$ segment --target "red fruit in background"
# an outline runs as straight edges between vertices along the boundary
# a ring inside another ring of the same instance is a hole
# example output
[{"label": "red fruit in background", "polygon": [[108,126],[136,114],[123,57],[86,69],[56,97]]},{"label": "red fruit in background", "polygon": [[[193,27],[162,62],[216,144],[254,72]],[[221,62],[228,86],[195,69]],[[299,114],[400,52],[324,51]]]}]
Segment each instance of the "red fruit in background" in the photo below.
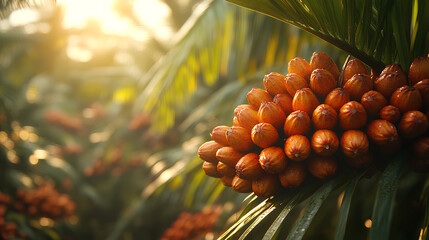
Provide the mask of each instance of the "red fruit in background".
[{"label": "red fruit in background", "polygon": [[348,80],[354,76],[352,75],[359,74],[364,74],[368,75],[368,72],[365,66],[361,61],[357,59],[353,59],[348,62],[344,70],[343,75],[343,82],[346,83],[347,81]]},{"label": "red fruit in background", "polygon": [[209,141],[204,143],[199,147],[198,154],[201,159],[208,162],[217,163],[218,161],[216,157],[216,153],[219,148],[223,147],[223,146],[214,141]]},{"label": "red fruit in background", "polygon": [[312,71],[311,66],[307,61],[299,57],[297,57],[293,59],[288,63],[288,73],[295,73],[305,79],[309,79],[309,77]]},{"label": "red fruit in background", "polygon": [[350,101],[350,97],[348,93],[342,88],[337,88],[333,90],[326,96],[325,100],[325,104],[326,104],[332,107],[338,112],[343,105]]},{"label": "red fruit in background", "polygon": [[407,84],[407,80],[406,76],[398,65],[389,65],[384,69],[380,75],[376,80],[374,83],[374,89],[382,94],[386,99],[390,99],[391,96],[395,90]]},{"label": "red fruit in background", "polygon": [[292,160],[295,161],[302,161],[306,159],[310,155],[311,151],[311,146],[309,141],[305,136],[299,135],[293,135],[286,140],[284,149],[287,157]]},{"label": "red fruit in background", "polygon": [[270,174],[274,174],[278,173],[282,171],[286,168],[287,164],[287,161],[285,153],[283,149],[279,147],[270,147],[262,150],[259,157],[259,162],[261,166],[264,171]]},{"label": "red fruit in background", "polygon": [[333,60],[326,53],[320,52],[314,52],[311,58],[310,63],[312,70],[318,69],[318,68],[327,70],[333,75],[335,80],[338,81],[339,76],[339,72],[338,68]]},{"label": "red fruit in background", "polygon": [[326,104],[321,104],[313,111],[312,118],[313,126],[317,129],[334,129],[337,123],[337,114],[335,110],[330,106]]},{"label": "red fruit in background", "polygon": [[419,91],[422,98],[422,104],[424,108],[428,109],[429,107],[429,79],[425,79],[420,81],[413,86],[415,88]]},{"label": "red fruit in background", "polygon": [[368,125],[367,132],[369,139],[373,141],[375,144],[380,145],[392,144],[398,140],[398,133],[395,126],[390,122],[386,120],[382,120],[378,119],[379,120],[374,120]]},{"label": "red fruit in background", "polygon": [[395,106],[399,108],[402,114],[403,113],[413,110],[418,110],[421,108],[422,104],[422,98],[420,93],[416,88],[409,86],[404,86],[399,88],[392,94],[392,95],[390,99],[390,104]]},{"label": "red fruit in background", "polygon": [[369,142],[367,136],[364,132],[357,130],[349,130],[345,132],[344,132],[341,138],[340,142],[343,153],[348,157],[354,158],[355,157],[361,156],[368,152],[369,146]]},{"label": "red fruit in background", "polygon": [[356,74],[346,82],[343,87],[349,94],[351,100],[355,100],[357,101],[361,99],[363,94],[373,89],[373,82],[371,78],[368,75],[364,74]]},{"label": "red fruit in background", "polygon": [[410,139],[415,138],[425,133],[429,126],[428,117],[423,113],[419,111],[410,111],[405,113],[402,117],[399,123],[398,128],[400,135],[405,138]]},{"label": "red fruit in background", "polygon": [[367,114],[363,105],[355,101],[350,101],[342,106],[340,110],[338,115],[340,126],[341,128],[345,130],[362,128],[366,123],[367,119]]},{"label": "red fruit in background", "polygon": [[238,151],[231,147],[221,147],[216,153],[216,158],[220,161],[230,166],[235,166],[239,160],[240,158],[244,156],[244,154]]},{"label": "red fruit in background", "polygon": [[286,136],[299,135],[304,135],[311,131],[311,122],[310,118],[306,112],[298,110],[293,112],[286,118],[284,126],[284,132]]},{"label": "red fruit in background", "polygon": [[233,180],[232,181],[232,188],[236,191],[242,193],[248,193],[252,192],[252,181],[243,179],[238,177],[239,176],[234,176]]},{"label": "red fruit in background", "polygon": [[400,119],[401,115],[399,108],[396,107],[392,105],[387,105],[380,110],[380,118],[384,120],[386,120],[393,123],[398,121]]},{"label": "red fruit in background", "polygon": [[243,179],[249,180],[253,180],[258,178],[262,176],[264,172],[260,165],[259,160],[259,155],[255,153],[249,153],[245,155],[238,161],[238,162],[235,167],[237,176],[238,176]]},{"label": "red fruit in background", "polygon": [[307,174],[307,170],[305,165],[301,162],[297,162],[291,161],[287,166],[285,170],[280,173],[279,174],[279,179],[282,186],[285,187],[293,188],[298,187],[303,183],[305,179]]},{"label": "red fruit in background", "polygon": [[280,187],[280,183],[277,175],[265,174],[259,178],[253,181],[252,182],[252,189],[255,194],[260,197],[264,197],[266,198],[272,196],[278,191]]},{"label": "red fruit in background", "polygon": [[424,79],[429,79],[429,56],[418,56],[420,57],[416,57],[410,66],[408,74],[408,78],[411,86],[412,85],[413,85]]},{"label": "red fruit in background", "polygon": [[416,156],[424,158],[429,158],[429,137],[421,137],[414,142],[413,147],[413,152],[414,152]]},{"label": "red fruit in background", "polygon": [[250,150],[255,146],[252,140],[251,139],[251,131],[243,127],[237,127],[232,127],[227,130],[226,133],[229,145],[238,151],[245,152]]},{"label": "red fruit in background", "polygon": [[228,146],[228,143],[225,132],[231,127],[227,126],[216,126],[212,131],[210,135],[213,140],[220,144],[224,146]]},{"label": "red fruit in background", "polygon": [[281,93],[288,93],[286,89],[285,82],[285,76],[281,74],[275,72],[271,72],[271,73],[264,76],[263,83],[265,89],[273,96],[274,96]]},{"label": "red fruit in background", "polygon": [[217,178],[221,178],[223,175],[217,171],[217,163],[207,162],[205,160],[202,166],[202,167],[206,175],[212,177]]},{"label": "red fruit in background", "polygon": [[259,122],[264,122],[269,123],[275,127],[277,129],[281,129],[284,125],[284,124],[286,117],[285,113],[283,111],[280,106],[279,106],[273,102],[265,102],[261,104],[261,105],[258,112],[258,118]]},{"label": "red fruit in background", "polygon": [[247,99],[254,109],[259,109],[260,105],[264,102],[271,102],[272,100],[272,96],[266,91],[262,89],[258,88],[252,88],[247,94]]},{"label": "red fruit in background", "polygon": [[310,76],[310,87],[315,94],[321,97],[325,97],[326,96],[336,87],[337,83],[337,82],[334,78],[334,77],[328,70],[324,69],[316,69],[314,70],[313,70]]},{"label": "red fruit in background", "polygon": [[274,96],[273,101],[275,104],[279,105],[287,117],[293,110],[292,107],[292,97],[287,93],[281,93]]},{"label": "red fruit in background", "polygon": [[305,79],[299,75],[294,73],[290,73],[285,76],[285,85],[288,92],[290,96],[294,96],[297,90],[304,88],[308,88],[309,86],[306,79]]},{"label": "red fruit in background", "polygon": [[361,103],[364,107],[367,113],[372,116],[378,116],[381,109],[389,104],[388,103],[388,102],[382,94],[376,91],[372,90],[367,92],[363,95],[361,99]]},{"label": "red fruit in background", "polygon": [[314,133],[311,140],[311,145],[314,152],[320,155],[324,156],[328,156],[332,155],[337,151],[339,144],[339,140],[335,132],[334,132],[330,130],[319,130],[315,132]]},{"label": "red fruit in background", "polygon": [[310,88],[302,88],[304,89],[297,90],[293,98],[292,105],[292,107],[294,111],[301,110],[305,112],[310,116],[311,116],[314,110],[319,104],[319,102],[316,96],[311,90]]},{"label": "red fruit in background", "polygon": [[338,167],[338,165],[337,161],[334,157],[330,157],[314,155],[307,160],[307,167],[310,173],[314,176],[320,179],[327,179],[332,177],[336,175]]},{"label": "red fruit in background", "polygon": [[276,144],[279,138],[279,134],[274,126],[268,123],[259,123],[253,127],[251,134],[252,141],[258,146],[262,148],[266,148]]}]

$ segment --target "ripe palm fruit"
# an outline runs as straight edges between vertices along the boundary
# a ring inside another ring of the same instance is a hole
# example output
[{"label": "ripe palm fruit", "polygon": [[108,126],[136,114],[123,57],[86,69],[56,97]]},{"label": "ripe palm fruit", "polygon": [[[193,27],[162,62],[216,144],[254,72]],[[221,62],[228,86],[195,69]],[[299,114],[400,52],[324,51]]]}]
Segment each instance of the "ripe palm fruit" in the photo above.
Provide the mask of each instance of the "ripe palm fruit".
[{"label": "ripe palm fruit", "polygon": [[396,127],[390,122],[385,120],[377,119],[379,120],[374,120],[368,125],[367,132],[369,139],[377,145],[382,146],[396,142],[398,139],[398,135]]},{"label": "ripe palm fruit", "polygon": [[287,117],[293,110],[292,107],[292,97],[287,93],[281,93],[274,96],[273,101],[275,104],[279,105]]},{"label": "ripe palm fruit", "polygon": [[325,104],[326,104],[332,107],[338,112],[343,105],[350,101],[350,97],[348,93],[342,88],[337,88],[333,90],[326,96],[325,100]]},{"label": "ripe palm fruit", "polygon": [[357,130],[347,130],[349,131],[344,132],[341,138],[340,142],[342,150],[346,157],[354,158],[356,157],[361,156],[368,152],[369,146],[369,142],[367,136],[364,132]]},{"label": "ripe palm fruit", "polygon": [[285,85],[287,90],[290,95],[290,96],[294,96],[297,90],[304,88],[308,88],[309,86],[306,79],[305,79],[301,76],[295,73],[290,73],[285,76]]},{"label": "ripe palm fruit", "polygon": [[311,146],[309,141],[306,136],[300,135],[293,135],[286,140],[284,148],[287,157],[292,160],[295,161],[302,161],[306,159],[307,159],[311,152]]},{"label": "ripe palm fruit", "polygon": [[299,75],[305,79],[309,79],[310,75],[312,71],[311,66],[307,61],[299,57],[297,57],[293,59],[288,63],[288,73],[295,73]]},{"label": "ripe palm fruit", "polygon": [[204,161],[203,165],[202,167],[206,175],[216,178],[221,178],[223,175],[217,171],[217,163],[215,163]]},{"label": "ripe palm fruit", "polygon": [[320,155],[325,156],[330,156],[334,154],[337,150],[339,145],[339,140],[337,136],[334,131],[328,130],[319,130],[315,132],[314,133],[311,140],[311,145],[314,152]]},{"label": "ripe palm fruit", "polygon": [[248,193],[252,192],[252,181],[243,179],[235,175],[232,181],[232,188],[236,191],[242,193]]},{"label": "ripe palm fruit", "polygon": [[367,114],[363,105],[355,101],[350,101],[342,106],[340,110],[338,115],[340,127],[345,130],[362,128],[366,123],[367,119]]},{"label": "ripe palm fruit", "polygon": [[399,123],[398,128],[399,132],[401,136],[408,139],[412,139],[417,137],[421,135],[428,129],[429,125],[428,119],[426,115],[423,113],[419,111],[414,110],[412,111],[406,112],[402,117]]},{"label": "ripe palm fruit", "polygon": [[228,146],[228,142],[225,134],[229,127],[230,126],[218,126],[214,128],[210,134],[211,138],[218,143],[224,146]]},{"label": "ripe palm fruit", "polygon": [[422,98],[420,93],[416,88],[409,86],[406,85],[399,88],[393,93],[390,99],[390,104],[395,106],[399,108],[402,114],[403,113],[413,110],[418,110],[421,108],[422,104]]},{"label": "ripe palm fruit", "polygon": [[235,116],[233,118],[233,126],[240,126],[240,124],[238,120],[238,118],[239,117]]},{"label": "ripe palm fruit", "polygon": [[369,91],[364,94],[363,95],[361,99],[361,103],[364,107],[368,115],[374,116],[378,116],[381,109],[387,105],[388,105],[388,102],[382,94],[376,91],[372,90],[370,91]]},{"label": "ripe palm fruit", "polygon": [[337,123],[337,114],[335,110],[330,106],[326,104],[321,104],[313,111],[312,118],[313,126],[317,129],[334,129]]},{"label": "ripe palm fruit", "polygon": [[263,83],[265,89],[273,96],[274,96],[281,93],[288,93],[286,89],[285,82],[285,76],[281,74],[275,72],[271,72],[271,73],[264,76]]},{"label": "ripe palm fruit", "polygon": [[216,157],[216,153],[219,148],[223,147],[223,146],[214,141],[208,141],[201,145],[198,151],[198,154],[201,159],[208,162],[217,163],[218,161]]},{"label": "ripe palm fruit", "polygon": [[346,157],[345,160],[347,163],[349,165],[354,168],[363,168],[368,166],[372,163],[373,159],[373,155],[371,152],[367,152],[367,153],[361,156],[353,157],[354,158],[348,157]]},{"label": "ripe palm fruit", "polygon": [[291,113],[286,119],[284,125],[284,132],[286,136],[299,135],[304,135],[311,131],[311,122],[310,118],[306,112],[298,110]]},{"label": "ripe palm fruit", "polygon": [[337,66],[333,60],[325,53],[321,52],[314,52],[311,58],[310,63],[312,70],[318,69],[319,68],[328,70],[334,77],[335,80],[338,81],[339,75],[339,71]]},{"label": "ripe palm fruit", "polygon": [[259,156],[259,162],[262,168],[266,173],[273,174],[279,173],[285,169],[287,165],[287,159],[285,153],[283,149],[279,147],[269,147],[262,150]]},{"label": "ripe palm fruit", "polygon": [[227,165],[222,162],[219,161],[217,165],[217,172],[221,174],[223,176],[234,177],[235,175],[235,167]]},{"label": "ripe palm fruit", "polygon": [[278,174],[280,182],[283,187],[294,188],[298,187],[303,183],[305,179],[307,174],[307,170],[305,166],[302,162],[295,162],[293,161],[289,163],[288,164],[285,170]]},{"label": "ripe palm fruit", "polygon": [[321,97],[325,97],[336,87],[337,83],[333,76],[328,70],[324,69],[317,69],[313,70],[310,76],[310,86],[312,90],[313,90],[315,94]]},{"label": "ripe palm fruit", "polygon": [[392,105],[387,105],[380,110],[380,118],[384,120],[386,120],[393,123],[397,122],[399,120],[401,116],[399,108],[396,107]]},{"label": "ripe palm fruit", "polygon": [[259,122],[264,122],[269,123],[275,127],[276,129],[280,129],[283,127],[286,117],[285,113],[283,111],[280,106],[279,106],[273,102],[265,102],[263,103],[262,103],[258,111],[258,118]]},{"label": "ripe palm fruit", "polygon": [[313,156],[308,159],[307,164],[308,169],[311,174],[317,178],[321,179],[325,179],[330,178],[336,175],[338,167],[338,164],[336,158],[329,156],[328,157],[324,156],[313,155]]},{"label": "ripe palm fruit", "polygon": [[251,139],[251,131],[243,127],[238,126],[236,127],[232,127],[227,130],[226,133],[229,145],[238,151],[245,152],[251,150],[254,146],[254,144]]},{"label": "ripe palm fruit", "polygon": [[356,74],[368,74],[368,72],[365,66],[361,61],[357,59],[353,59],[348,62],[343,72],[343,76],[344,82],[345,83],[351,78]]},{"label": "ripe palm fruit", "polygon": [[244,154],[240,152],[239,152],[233,148],[228,146],[229,147],[223,147],[217,150],[216,154],[216,158],[220,161],[230,166],[235,166],[240,159],[240,158],[244,156]]},{"label": "ripe palm fruit", "polygon": [[257,108],[254,108],[252,105],[248,104],[240,104],[242,105],[238,105],[234,110],[234,116],[237,116],[240,111],[245,108],[250,108],[254,110],[258,110],[259,109],[259,105]]},{"label": "ripe palm fruit", "polygon": [[346,82],[343,87],[349,94],[351,100],[359,101],[362,97],[363,94],[373,89],[373,82],[369,75],[363,74],[356,74]]},{"label": "ripe palm fruit", "polygon": [[259,163],[259,155],[255,153],[249,153],[245,155],[237,162],[237,163],[235,167],[237,176],[238,176],[243,179],[249,180],[253,180],[258,178],[262,176],[264,172]]},{"label": "ripe palm fruit", "polygon": [[247,94],[247,99],[250,104],[255,109],[259,109],[259,106],[264,102],[271,102],[272,100],[272,96],[265,90],[258,88],[252,88]]},{"label": "ripe palm fruit", "polygon": [[429,137],[425,136],[427,137],[422,137],[416,140],[413,145],[413,151],[416,155],[417,157],[428,158],[429,158]]},{"label": "ripe palm fruit", "polygon": [[412,85],[413,85],[420,81],[424,79],[429,79],[429,56],[419,56],[421,57],[416,57],[409,68],[408,77],[411,86]]},{"label": "ripe palm fruit", "polygon": [[220,178],[220,180],[224,186],[228,187],[232,187],[232,184],[233,178],[228,176],[224,176]]},{"label": "ripe palm fruit", "polygon": [[252,181],[252,189],[254,193],[258,196],[267,198],[268,197],[273,196],[279,189],[280,185],[279,180],[277,175],[265,174],[264,174],[259,178],[257,179]]},{"label": "ripe palm fruit", "polygon": [[414,86],[413,87],[417,89],[419,91],[422,98],[422,104],[424,108],[428,109],[429,107],[429,79],[424,79],[414,84]]},{"label": "ripe palm fruit", "polygon": [[378,77],[374,83],[374,89],[382,94],[386,99],[390,99],[391,96],[395,90],[407,84],[406,77],[401,68],[397,65],[388,65],[382,72],[379,77]]},{"label": "ripe palm fruit", "polygon": [[237,113],[237,117],[239,126],[241,126],[249,130],[251,130],[255,124],[259,123],[258,118],[258,112],[251,108],[243,108]]},{"label": "ripe palm fruit", "polygon": [[301,110],[305,112],[310,116],[311,116],[314,110],[319,104],[319,102],[316,96],[311,90],[310,88],[302,88],[304,89],[297,90],[293,98],[292,105],[292,107],[294,111]]},{"label": "ripe palm fruit", "polygon": [[278,139],[279,139],[279,135],[276,129],[272,124],[263,122],[254,126],[251,132],[251,137],[253,142],[258,146],[262,148],[266,148],[272,146],[277,143]]}]

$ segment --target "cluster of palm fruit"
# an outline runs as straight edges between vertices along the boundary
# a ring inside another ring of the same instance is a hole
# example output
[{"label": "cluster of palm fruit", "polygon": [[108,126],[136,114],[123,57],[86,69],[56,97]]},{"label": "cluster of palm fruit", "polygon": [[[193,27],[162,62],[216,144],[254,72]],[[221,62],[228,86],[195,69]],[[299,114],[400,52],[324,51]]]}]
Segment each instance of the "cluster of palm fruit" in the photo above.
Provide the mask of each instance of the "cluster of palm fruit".
[{"label": "cluster of palm fruit", "polygon": [[75,117],[70,117],[64,113],[60,111],[54,110],[49,110],[44,113],[44,117],[47,122],[51,123],[60,127],[62,127],[70,131],[77,131],[82,129],[83,127],[82,121],[79,118]]},{"label": "cluster of palm fruit", "polygon": [[266,75],[263,80],[264,89],[254,88],[247,93],[248,104],[242,104],[235,108],[232,126],[216,126],[211,133],[212,141],[202,144],[198,151],[199,157],[204,160],[203,169],[208,176],[219,178],[225,186],[230,186],[238,192],[254,192],[257,196],[270,197],[282,187],[291,188],[300,186],[306,178],[308,172],[313,176],[320,179],[330,178],[336,174],[340,166],[347,165],[356,168],[366,167],[381,159],[388,159],[400,149],[411,150],[409,165],[421,170],[429,168],[429,139],[428,135],[429,99],[429,55],[416,58],[409,68],[408,78],[399,65],[389,65],[378,75],[368,72],[367,67],[356,58],[348,62],[340,73],[334,61],[326,53],[314,52],[309,63],[298,56],[288,63],[288,75],[273,72]]},{"label": "cluster of palm fruit", "polygon": [[24,240],[25,236],[25,235],[18,231],[16,223],[12,222],[6,222],[5,217],[7,209],[7,205],[11,203],[11,199],[10,195],[0,192],[0,240],[3,240],[14,239],[18,237]]}]

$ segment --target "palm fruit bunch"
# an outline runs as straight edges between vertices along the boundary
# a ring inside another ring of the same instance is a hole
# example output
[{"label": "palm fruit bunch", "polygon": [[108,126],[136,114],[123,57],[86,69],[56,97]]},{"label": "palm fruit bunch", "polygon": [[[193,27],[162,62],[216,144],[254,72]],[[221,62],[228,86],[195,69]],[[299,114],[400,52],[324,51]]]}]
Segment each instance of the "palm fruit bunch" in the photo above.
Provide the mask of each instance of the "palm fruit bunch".
[{"label": "palm fruit bunch", "polygon": [[341,72],[331,58],[326,53],[314,52],[309,63],[298,56],[288,63],[288,74],[284,75],[273,72],[264,76],[263,85],[265,89],[253,88],[247,94],[248,103],[235,107],[232,126],[216,126],[211,133],[212,140],[202,144],[198,151],[199,157],[204,160],[203,169],[208,176],[219,178],[225,186],[229,186],[239,192],[254,192],[257,196],[267,197],[271,196],[281,189],[299,187],[309,175],[321,179],[327,179],[336,175],[340,166],[349,166],[355,168],[362,168],[388,160],[400,150],[410,150],[408,166],[416,170],[429,170],[429,139],[428,135],[429,99],[429,57],[417,57],[409,68],[408,78],[399,65],[389,65],[378,75],[369,73],[366,66],[358,59],[347,61]]},{"label": "palm fruit bunch", "polygon": [[11,203],[11,199],[10,195],[6,194],[5,194],[0,191],[0,240],[14,239],[18,238],[22,239],[26,238],[24,234],[19,231],[18,232],[17,224],[14,222],[6,222],[5,217],[7,210],[7,205]]}]

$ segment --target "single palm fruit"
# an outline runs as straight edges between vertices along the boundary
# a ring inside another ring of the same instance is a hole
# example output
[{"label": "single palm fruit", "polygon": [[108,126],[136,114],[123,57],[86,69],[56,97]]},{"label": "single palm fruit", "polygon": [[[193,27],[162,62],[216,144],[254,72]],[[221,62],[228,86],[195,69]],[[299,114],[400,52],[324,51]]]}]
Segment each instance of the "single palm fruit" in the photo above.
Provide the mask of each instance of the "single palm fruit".
[{"label": "single palm fruit", "polygon": [[416,140],[413,145],[413,151],[417,157],[428,158],[429,158],[429,137],[425,136],[426,137],[422,137]]},{"label": "single palm fruit", "polygon": [[286,89],[285,82],[285,76],[279,73],[273,72],[270,73],[264,76],[263,83],[265,89],[273,96],[274,96],[280,93],[288,93]]},{"label": "single palm fruit", "polygon": [[219,161],[217,165],[217,172],[221,174],[223,176],[234,177],[235,175],[235,167],[227,165],[222,162]]},{"label": "single palm fruit", "polygon": [[387,105],[380,110],[380,117],[381,119],[386,120],[393,123],[397,122],[400,119],[401,115],[399,108],[396,107],[392,105]]},{"label": "single palm fruit", "polygon": [[278,174],[280,182],[283,187],[294,188],[298,187],[303,183],[305,179],[307,174],[307,170],[305,165],[301,162],[295,162],[293,161],[289,163],[288,164],[285,170]]},{"label": "single palm fruit", "polygon": [[314,110],[319,104],[319,102],[316,96],[311,90],[310,88],[302,88],[304,89],[297,90],[293,98],[292,105],[292,107],[294,111],[301,110],[307,112],[308,115],[311,116]]},{"label": "single palm fruit", "polygon": [[273,174],[279,173],[285,169],[287,165],[287,159],[285,153],[283,149],[279,147],[269,147],[262,150],[259,156],[259,162],[262,168],[266,173]]},{"label": "single palm fruit", "polygon": [[364,74],[368,75],[368,72],[365,66],[361,61],[357,59],[353,59],[348,62],[344,70],[343,75],[343,82],[346,83],[347,81],[348,80],[354,76],[352,75],[359,74]]},{"label": "single palm fruit", "polygon": [[346,157],[345,160],[349,166],[353,167],[354,168],[363,168],[368,166],[372,163],[373,159],[373,154],[370,152],[368,152],[364,154],[364,155],[351,158],[352,157]]},{"label": "single palm fruit", "polygon": [[420,81],[424,79],[429,79],[429,56],[420,56],[415,58],[411,65],[409,69],[408,76],[409,82],[410,80],[410,85],[413,85]]},{"label": "single palm fruit", "polygon": [[331,156],[326,157],[326,156],[313,155],[308,159],[307,163],[307,167],[310,173],[317,178],[322,179],[327,179],[332,177],[336,175],[338,167],[338,164],[337,159]]},{"label": "single palm fruit", "polygon": [[337,123],[337,114],[335,110],[329,105],[325,104],[321,104],[313,111],[312,118],[313,126],[317,129],[334,129]]},{"label": "single palm fruit", "polygon": [[350,95],[350,99],[353,100],[357,101],[361,99],[363,94],[373,89],[373,82],[369,75],[363,74],[356,74],[346,82],[343,87],[349,94]]},{"label": "single palm fruit", "polygon": [[264,122],[258,124],[254,126],[251,132],[251,137],[253,142],[258,146],[262,148],[266,148],[272,146],[277,143],[278,139],[279,139],[279,135],[275,127],[269,123],[264,123]]},{"label": "single palm fruit", "polygon": [[204,161],[203,165],[202,167],[206,175],[212,177],[217,178],[221,178],[223,175],[218,172],[217,169],[217,163],[210,162]]},{"label": "single palm fruit", "polygon": [[304,88],[308,88],[309,86],[307,80],[295,73],[290,73],[285,76],[285,85],[288,92],[290,96],[294,96],[297,90]]},{"label": "single palm fruit", "polygon": [[275,127],[277,129],[281,129],[284,125],[284,124],[286,117],[285,113],[283,111],[280,106],[279,106],[273,102],[266,102],[262,103],[258,111],[258,118],[259,122],[264,122],[269,123]]},{"label": "single palm fruit", "polygon": [[232,187],[232,183],[233,179],[232,177],[224,176],[220,178],[220,180],[224,186],[228,187]]},{"label": "single palm fruit", "polygon": [[237,117],[239,126],[241,126],[249,130],[250,130],[254,127],[253,126],[259,123],[258,118],[258,112],[251,108],[243,108],[238,112]]},{"label": "single palm fruit", "polygon": [[302,161],[306,159],[307,159],[311,152],[311,146],[309,141],[306,136],[300,135],[294,135],[286,139],[284,149],[287,157],[292,160],[295,161]]},{"label": "single palm fruit", "polygon": [[255,153],[249,153],[245,155],[244,155],[237,163],[235,167],[237,176],[244,179],[248,180],[252,180],[256,179],[260,177],[264,174],[264,172],[259,163],[259,155]]},{"label": "single palm fruit", "polygon": [[374,89],[382,94],[386,99],[390,99],[391,96],[395,90],[407,84],[407,79],[401,68],[397,65],[388,65],[383,71],[374,83]]},{"label": "single palm fruit", "polygon": [[388,103],[388,102],[384,96],[380,93],[376,91],[372,90],[370,91],[369,91],[364,94],[363,95],[361,99],[361,103],[364,107],[368,115],[374,116],[378,116],[381,109],[389,104]]},{"label": "single palm fruit", "polygon": [[422,98],[422,102],[423,108],[428,109],[429,107],[429,79],[425,79],[416,83],[413,87],[417,89],[420,93]]},{"label": "single palm fruit", "polygon": [[254,108],[252,105],[248,104],[240,104],[242,105],[238,105],[234,110],[234,116],[237,116],[240,111],[245,108],[250,108],[257,111],[260,108],[258,107],[259,108]]},{"label": "single palm fruit", "polygon": [[257,179],[252,181],[252,189],[253,191],[257,196],[267,198],[274,195],[279,189],[280,187],[280,183],[277,175],[268,174],[264,174],[259,178]]},{"label": "single palm fruit", "polygon": [[398,133],[396,127],[390,122],[386,120],[379,119],[375,120],[374,120],[368,125],[367,132],[369,139],[377,145],[381,146],[394,143],[398,140]]},{"label": "single palm fruit", "polygon": [[284,126],[284,132],[286,136],[299,135],[304,135],[311,131],[311,122],[310,118],[306,112],[300,110],[292,112],[287,118],[286,118]]},{"label": "single palm fruit", "polygon": [[307,61],[299,57],[297,57],[293,59],[288,63],[288,73],[295,73],[304,78],[305,79],[309,79],[309,77],[312,71],[311,66]]},{"label": "single palm fruit", "polygon": [[199,147],[198,154],[201,159],[208,162],[217,163],[218,161],[216,157],[216,153],[219,148],[224,147],[218,143],[214,141],[209,141],[204,143]]},{"label": "single palm fruit", "polygon": [[335,80],[338,81],[339,77],[339,71],[337,66],[333,60],[326,53],[320,52],[314,52],[311,58],[310,63],[312,70],[318,69],[319,68],[328,70],[333,75]]},{"label": "single palm fruit", "polygon": [[320,97],[325,97],[334,89],[336,88],[337,82],[334,78],[334,77],[328,70],[324,69],[316,69],[314,70],[313,70],[310,76],[310,87],[313,91],[314,93]]},{"label": "single palm fruit", "polygon": [[290,114],[293,111],[292,106],[292,97],[287,93],[281,93],[274,96],[273,101],[275,103],[281,107],[286,116]]},{"label": "single palm fruit", "polygon": [[250,104],[254,108],[258,110],[262,102],[272,102],[272,97],[268,91],[258,88],[252,88],[247,94],[247,99]]},{"label": "single palm fruit", "polygon": [[395,106],[399,108],[402,114],[403,113],[413,110],[418,110],[421,108],[422,104],[422,98],[420,93],[416,88],[409,86],[406,85],[399,88],[393,93],[390,99],[390,104]]},{"label": "single palm fruit", "polygon": [[337,150],[339,145],[339,140],[337,136],[334,131],[328,130],[319,130],[315,132],[314,133],[311,140],[311,145],[314,152],[320,155],[325,156],[330,156],[334,154]]},{"label": "single palm fruit", "polygon": [[337,113],[343,105],[350,101],[350,97],[347,91],[346,91],[342,88],[337,88],[333,90],[326,96],[325,101],[324,103],[334,108]]},{"label": "single palm fruit", "polygon": [[346,157],[350,157],[353,158],[364,155],[364,154],[368,152],[369,144],[369,142],[367,136],[364,132],[357,130],[349,130],[345,132],[344,132],[341,138],[340,142],[342,149],[342,150]]},{"label": "single palm fruit", "polygon": [[228,130],[229,126],[216,126],[212,131],[210,135],[213,140],[220,144],[224,146],[228,146],[228,142],[226,137],[225,132]]},{"label": "single palm fruit", "polygon": [[425,133],[429,126],[429,124],[427,116],[423,113],[419,111],[414,110],[412,111],[406,112],[402,117],[399,123],[398,128],[399,132],[401,136],[407,139],[412,139],[417,137]]},{"label": "single palm fruit", "polygon": [[220,161],[227,165],[235,167],[235,166],[240,159],[240,158],[244,156],[244,154],[234,149],[233,147],[227,146],[228,147],[223,147],[217,150],[216,154],[216,158]]},{"label": "single palm fruit", "polygon": [[340,127],[345,130],[362,128],[366,123],[367,119],[367,114],[363,105],[355,101],[350,101],[342,106],[340,110],[338,115]]},{"label": "single palm fruit", "polygon": [[249,130],[243,127],[238,126],[236,127],[232,127],[227,130],[226,133],[229,145],[235,149],[236,150],[241,152],[245,152],[250,150],[255,146],[251,138],[251,130]]},{"label": "single palm fruit", "polygon": [[238,177],[239,176],[234,176],[233,180],[232,181],[232,188],[236,191],[242,193],[248,193],[252,192],[252,181],[243,179]]}]

